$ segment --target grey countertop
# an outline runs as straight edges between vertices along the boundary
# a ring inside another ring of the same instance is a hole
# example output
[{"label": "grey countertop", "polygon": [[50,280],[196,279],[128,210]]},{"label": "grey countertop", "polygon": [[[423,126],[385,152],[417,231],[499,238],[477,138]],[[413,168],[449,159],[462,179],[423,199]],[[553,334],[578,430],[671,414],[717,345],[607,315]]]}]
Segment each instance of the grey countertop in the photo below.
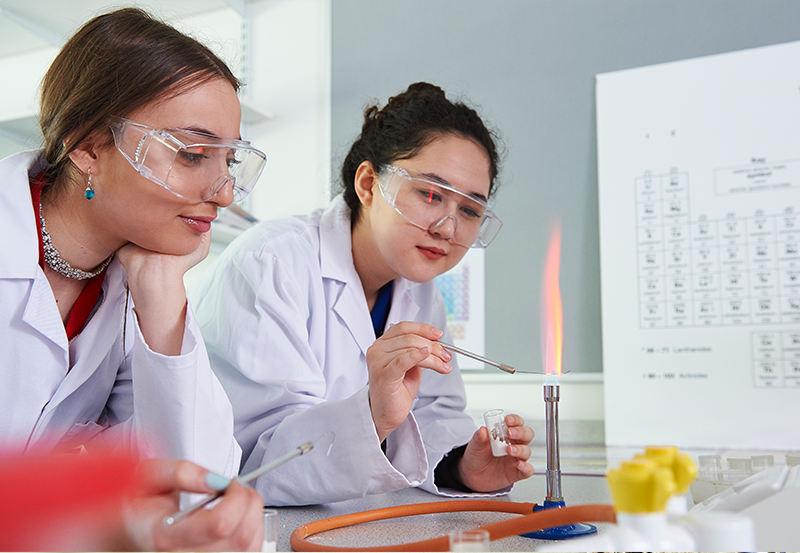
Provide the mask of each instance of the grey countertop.
[{"label": "grey countertop", "polygon": [[[487,512],[459,512],[453,513],[430,514],[375,522],[324,532],[308,539],[313,542],[336,547],[351,548],[393,545],[429,539],[449,534],[453,530],[468,529],[518,516],[511,514]],[[278,508],[278,551],[291,551],[289,541],[291,533],[298,527],[315,520],[363,511],[399,505],[439,501],[447,499],[415,488],[324,505]],[[564,475],[562,479],[563,493],[567,506],[592,503],[611,503],[605,477]],[[491,499],[542,504],[546,494],[546,484],[543,471],[516,485],[513,491],[507,496]],[[493,541],[490,548],[494,551],[532,551],[545,541],[519,536]]]},{"label": "grey countertop", "polygon": [[[587,504],[611,504],[611,499],[605,476],[607,470],[643,451],[645,448],[611,447],[604,445],[603,423],[592,421],[560,421],[560,454],[563,495],[567,506]],[[517,516],[512,514],[488,512],[458,512],[424,515],[368,523],[320,533],[309,538],[311,542],[342,548],[374,547],[414,542],[446,535],[452,531],[469,529]],[[324,505],[279,508],[278,527],[278,551],[290,551],[290,535],[298,527],[316,520],[364,511],[401,505],[448,500],[415,488],[411,488],[389,493]],[[536,437],[531,445],[532,454],[530,460],[536,471],[531,478],[518,483],[509,495],[490,499],[505,501],[542,504],[546,495],[546,451],[544,445],[544,422],[533,422]],[[550,542],[519,536],[515,536],[491,542],[491,551],[533,551]],[[729,450],[681,450],[690,454],[696,461],[701,453],[740,457],[762,452],[752,452]],[[776,463],[783,463],[783,452],[775,452]],[[597,524],[598,530],[602,532],[606,524]]]}]

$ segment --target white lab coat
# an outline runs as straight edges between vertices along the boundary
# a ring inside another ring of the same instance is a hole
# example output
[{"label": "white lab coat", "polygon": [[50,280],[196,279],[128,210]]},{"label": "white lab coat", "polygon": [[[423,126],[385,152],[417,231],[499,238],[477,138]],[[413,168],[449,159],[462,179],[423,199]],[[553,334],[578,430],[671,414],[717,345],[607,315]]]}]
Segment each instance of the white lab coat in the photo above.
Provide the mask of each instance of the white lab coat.
[{"label": "white lab coat", "polygon": [[[465,412],[465,390],[457,366],[446,376],[426,369],[411,414],[388,438],[386,455],[382,452],[369,407],[366,351],[376,340],[366,299],[352,260],[349,210],[340,196],[327,208],[303,217],[260,223],[233,242],[193,285],[189,293],[214,367],[234,406],[236,436],[243,449],[243,473],[254,469],[311,440],[326,445],[328,433],[336,435],[328,456],[323,446],[257,480],[256,487],[268,505],[314,504],[332,502],[414,486],[445,495],[465,495],[453,490],[438,490],[433,481],[433,470],[447,452],[467,443],[477,428]],[[396,280],[387,323],[418,320],[446,330],[446,313],[443,298],[434,282],[419,284],[400,278]]]},{"label": "white lab coat", "polygon": [[[36,221],[30,194],[29,175],[36,175],[44,165],[38,152],[25,152],[0,160],[0,234],[3,238],[0,250],[0,449],[1,453],[48,449],[60,450],[84,445],[90,452],[94,444],[136,452],[142,457],[187,458],[207,468],[229,476],[237,473],[241,452],[233,437],[233,415],[229,400],[209,366],[204,344],[190,308],[187,313],[181,355],[168,357],[152,351],[143,340],[131,302],[125,313],[127,275],[123,267],[115,258],[108,267],[102,286],[102,302],[80,334],[69,342],[49,283],[38,262],[38,241]],[[123,319],[127,320],[126,346],[127,358],[123,358]]]}]

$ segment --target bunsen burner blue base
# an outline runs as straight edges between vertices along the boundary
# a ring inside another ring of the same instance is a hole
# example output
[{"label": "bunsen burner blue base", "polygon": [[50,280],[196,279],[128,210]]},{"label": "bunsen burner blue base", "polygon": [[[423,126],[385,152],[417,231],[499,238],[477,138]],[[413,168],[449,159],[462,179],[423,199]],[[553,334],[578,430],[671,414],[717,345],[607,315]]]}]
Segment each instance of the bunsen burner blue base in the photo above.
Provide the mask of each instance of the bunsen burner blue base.
[{"label": "bunsen burner blue base", "polygon": [[[541,530],[522,534],[522,536],[536,539],[559,540],[563,540],[593,534],[597,532],[596,527],[589,524],[578,523],[561,526],[548,528]],[[565,507],[565,501],[545,501],[543,505],[538,505],[534,508],[534,512],[548,509]]]}]

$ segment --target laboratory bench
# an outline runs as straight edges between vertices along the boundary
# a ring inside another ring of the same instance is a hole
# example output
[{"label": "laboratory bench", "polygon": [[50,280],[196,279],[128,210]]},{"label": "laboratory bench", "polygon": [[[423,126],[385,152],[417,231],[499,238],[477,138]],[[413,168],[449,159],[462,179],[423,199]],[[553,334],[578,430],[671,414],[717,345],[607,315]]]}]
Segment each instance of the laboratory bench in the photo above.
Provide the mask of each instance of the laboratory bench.
[{"label": "laboratory bench", "polygon": [[[563,496],[567,506],[590,504],[611,504],[611,499],[605,476],[607,470],[643,451],[643,448],[605,447],[602,421],[560,421],[560,454]],[[520,515],[492,512],[453,512],[413,516],[367,523],[324,532],[307,538],[310,542],[342,548],[375,547],[420,541],[446,535],[455,530],[466,530]],[[370,510],[409,504],[462,500],[457,498],[449,499],[414,488],[410,488],[388,493],[323,505],[278,508],[278,551],[291,551],[290,536],[296,528],[317,520]],[[528,479],[517,483],[509,495],[489,499],[514,502],[543,504],[546,494],[546,452],[544,444],[544,422],[532,422],[536,437],[531,446],[532,452],[531,461],[536,473]],[[533,551],[550,542],[518,535],[491,542],[491,551]],[[762,453],[719,450],[683,450],[697,460],[698,455],[714,454],[726,456]],[[598,523],[598,530],[602,532],[607,523]],[[776,464],[782,461],[776,451]]]},{"label": "laboratory bench", "polygon": [[[374,522],[324,532],[308,538],[312,542],[336,547],[349,548],[393,545],[424,540],[446,535],[455,530],[469,529],[518,516],[513,514],[490,512],[456,512],[421,515]],[[562,476],[562,490],[567,506],[594,503],[610,504],[610,497],[604,476],[607,464],[603,436],[602,422],[586,422],[574,423],[563,420],[560,428],[562,468],[570,468]],[[323,505],[278,508],[278,551],[290,551],[290,535],[298,527],[315,520],[400,505],[461,499],[437,496],[416,488],[410,488],[388,493]],[[532,426],[537,435],[532,445],[531,461],[536,472],[531,478],[517,483],[511,493],[505,496],[486,498],[503,501],[542,504],[546,495],[546,454],[544,444],[544,423],[533,422]],[[531,551],[547,541],[518,536],[514,536],[492,542],[491,548],[496,551]]]},{"label": "laboratory bench", "polygon": [[[310,542],[344,548],[372,547],[399,544],[430,539],[445,535],[455,530],[466,530],[494,522],[502,521],[520,515],[491,512],[455,512],[420,515],[380,521],[328,531],[309,537]],[[278,509],[278,551],[290,551],[289,538],[295,528],[319,519],[399,505],[441,501],[447,499],[416,488],[410,488],[389,493],[324,505],[301,507],[284,507]],[[610,498],[604,476],[579,476],[565,475],[562,480],[563,493],[568,506],[591,503],[610,503]],[[516,485],[510,494],[492,499],[517,502],[542,504],[546,494],[545,476],[541,472]],[[491,549],[495,551],[533,551],[546,541],[519,536],[514,536],[491,542]]]}]

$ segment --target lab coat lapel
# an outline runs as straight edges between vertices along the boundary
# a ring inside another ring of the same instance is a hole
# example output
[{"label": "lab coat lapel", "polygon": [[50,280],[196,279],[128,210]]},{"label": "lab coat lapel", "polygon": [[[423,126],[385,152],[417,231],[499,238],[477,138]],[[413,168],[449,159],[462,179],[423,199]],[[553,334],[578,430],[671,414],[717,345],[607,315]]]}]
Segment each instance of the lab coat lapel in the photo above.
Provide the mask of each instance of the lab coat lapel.
[{"label": "lab coat lapel", "polygon": [[[116,258],[108,267],[103,286],[103,304],[97,310],[92,319],[92,324],[88,324],[69,344],[72,366],[70,372],[54,395],[49,406],[56,406],[80,387],[97,371],[101,369],[108,361],[104,361],[112,347],[121,348],[121,331],[120,326],[122,321],[125,299],[123,280],[121,275],[124,269]],[[108,372],[111,382],[106,382],[109,392],[113,384],[113,379],[117,371]]]},{"label": "lab coat lapel", "polygon": [[42,160],[38,158],[38,152],[31,151],[19,153],[0,161],[0,174],[2,178],[0,189],[0,202],[11,207],[4,211],[9,215],[0,219],[0,236],[5,237],[3,248],[0,252],[0,279],[11,279],[30,280],[30,286],[27,301],[22,317],[24,322],[51,341],[64,351],[64,366],[67,367],[67,351],[68,347],[66,333],[51,289],[44,273],[38,264],[38,238],[35,212],[31,202],[29,175],[36,175],[42,168]]},{"label": "lab coat lapel", "polygon": [[342,290],[334,305],[334,310],[346,326],[364,355],[376,339],[363,289],[357,274],[354,269],[350,280],[345,282]]},{"label": "lab coat lapel", "polygon": [[44,273],[39,269],[39,275],[33,279],[30,294],[22,317],[24,322],[53,342],[64,351],[64,362],[65,370],[68,366],[68,344],[66,332],[51,288]]},{"label": "lab coat lapel", "polygon": [[323,214],[320,221],[320,265],[323,279],[335,281],[339,287],[338,293],[333,300],[332,308],[345,325],[364,355],[375,340],[375,336],[362,284],[354,266],[352,255],[352,246],[350,230],[350,212],[340,195],[333,200]]},{"label": "lab coat lapel", "polygon": [[398,277],[395,281],[391,308],[387,320],[387,324],[396,324],[403,321],[416,321],[420,307],[413,298],[410,292],[411,288],[419,284]]}]

